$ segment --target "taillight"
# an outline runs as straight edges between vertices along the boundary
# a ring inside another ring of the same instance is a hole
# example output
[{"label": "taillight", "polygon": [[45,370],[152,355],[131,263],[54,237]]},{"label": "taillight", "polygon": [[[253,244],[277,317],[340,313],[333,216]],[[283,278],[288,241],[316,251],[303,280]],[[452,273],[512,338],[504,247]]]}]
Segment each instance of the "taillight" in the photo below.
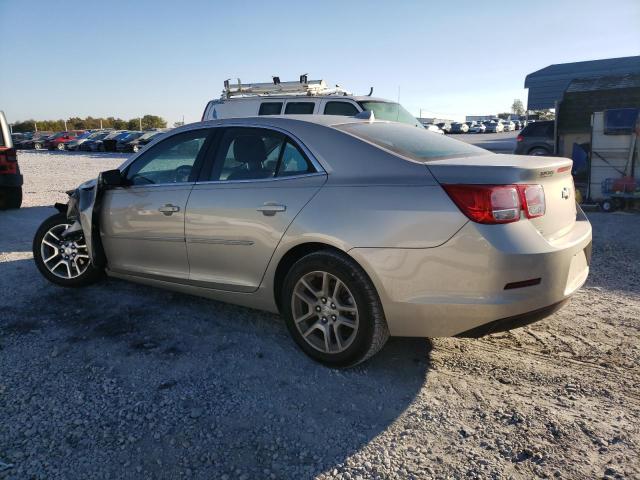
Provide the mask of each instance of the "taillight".
[{"label": "taillight", "polygon": [[514,222],[519,220],[521,216],[520,211],[524,212],[526,218],[535,218],[545,214],[545,206],[544,191],[541,185],[463,185],[453,184],[443,186],[448,195],[466,216],[474,222],[485,224],[501,224]]},{"label": "taillight", "polygon": [[543,187],[540,185],[517,185],[522,198],[523,209],[527,218],[534,218],[542,216],[545,214],[546,205],[544,191]]},{"label": "taillight", "polygon": [[525,138],[521,135],[518,135],[516,138],[517,142],[522,142],[524,139]]},{"label": "taillight", "polygon": [[0,148],[0,174],[17,174],[17,161],[16,150],[12,148]]}]

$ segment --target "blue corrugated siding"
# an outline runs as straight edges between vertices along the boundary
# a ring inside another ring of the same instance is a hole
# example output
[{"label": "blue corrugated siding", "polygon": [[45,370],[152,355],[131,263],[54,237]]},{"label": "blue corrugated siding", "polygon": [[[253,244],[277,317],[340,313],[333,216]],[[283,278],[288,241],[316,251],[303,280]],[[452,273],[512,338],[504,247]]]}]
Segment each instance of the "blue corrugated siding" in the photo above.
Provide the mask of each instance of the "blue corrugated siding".
[{"label": "blue corrugated siding", "polygon": [[527,75],[524,86],[529,89],[527,105],[528,110],[537,110],[555,107],[555,102],[561,100],[564,92],[571,81],[577,78],[584,78],[594,76],[610,75],[634,73],[640,73],[640,56],[627,57],[552,65]]}]

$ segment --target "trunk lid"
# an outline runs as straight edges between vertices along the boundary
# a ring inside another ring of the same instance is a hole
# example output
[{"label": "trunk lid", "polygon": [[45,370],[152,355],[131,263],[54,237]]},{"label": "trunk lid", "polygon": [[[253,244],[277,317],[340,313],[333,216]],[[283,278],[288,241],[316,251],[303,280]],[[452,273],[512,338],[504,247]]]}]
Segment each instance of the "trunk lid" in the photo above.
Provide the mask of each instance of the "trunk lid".
[{"label": "trunk lid", "polygon": [[528,220],[523,216],[520,221],[530,221],[547,240],[552,241],[568,233],[572,228],[576,220],[576,206],[573,179],[571,174],[572,160],[565,158],[553,157],[487,154],[479,156],[433,160],[425,164],[440,184],[482,184],[487,185],[532,184],[542,185],[545,195],[546,210],[543,216]]}]

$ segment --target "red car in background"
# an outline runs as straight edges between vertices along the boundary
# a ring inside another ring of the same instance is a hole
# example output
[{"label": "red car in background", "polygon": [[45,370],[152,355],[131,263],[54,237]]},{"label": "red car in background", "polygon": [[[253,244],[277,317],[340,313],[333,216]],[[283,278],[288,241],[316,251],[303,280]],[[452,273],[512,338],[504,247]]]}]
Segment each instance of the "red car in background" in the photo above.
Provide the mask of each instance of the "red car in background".
[{"label": "red car in background", "polygon": [[52,150],[64,150],[67,143],[73,140],[80,134],[85,132],[79,131],[73,131],[69,132],[60,132],[48,138],[45,143],[45,148]]}]

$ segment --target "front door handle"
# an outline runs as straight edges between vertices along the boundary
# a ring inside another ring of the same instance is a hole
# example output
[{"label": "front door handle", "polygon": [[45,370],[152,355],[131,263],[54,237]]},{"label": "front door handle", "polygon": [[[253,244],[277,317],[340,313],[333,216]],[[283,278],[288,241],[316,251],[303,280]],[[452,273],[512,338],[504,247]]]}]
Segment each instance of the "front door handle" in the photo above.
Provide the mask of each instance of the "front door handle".
[{"label": "front door handle", "polygon": [[276,214],[278,212],[282,212],[286,211],[286,207],[287,206],[278,204],[270,203],[265,203],[263,206],[258,208],[257,211],[261,212],[266,216],[272,216]]},{"label": "front door handle", "polygon": [[180,211],[180,207],[175,205],[170,204],[166,204],[158,209],[158,211],[162,213],[166,216],[169,216],[176,212]]}]

